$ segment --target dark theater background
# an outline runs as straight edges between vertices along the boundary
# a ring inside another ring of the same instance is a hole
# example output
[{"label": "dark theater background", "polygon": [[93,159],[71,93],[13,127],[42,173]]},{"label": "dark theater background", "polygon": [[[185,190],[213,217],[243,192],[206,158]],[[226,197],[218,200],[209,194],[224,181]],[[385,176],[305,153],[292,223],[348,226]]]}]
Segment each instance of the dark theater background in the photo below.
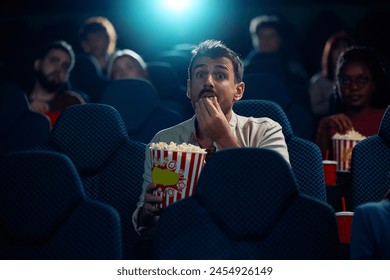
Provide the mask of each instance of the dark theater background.
[{"label": "dark theater background", "polygon": [[106,16],[114,25],[118,34],[118,48],[130,48],[141,54],[145,60],[153,60],[155,55],[161,51],[167,50],[178,44],[194,44],[208,38],[220,39],[244,57],[251,50],[251,42],[249,32],[249,23],[251,18],[264,13],[277,13],[286,19],[290,26],[289,39],[291,47],[302,60],[310,76],[319,70],[322,48],[328,36],[334,31],[342,29],[352,32],[361,43],[377,48],[385,58],[389,57],[390,46],[387,39],[389,23],[390,4],[380,4],[384,1],[350,0],[337,1],[333,0],[240,0],[208,0],[178,1],[173,6],[177,10],[184,2],[190,4],[187,8],[180,11],[169,10],[167,6],[168,1],[158,0],[66,0],[41,0],[37,1],[19,0],[5,0],[0,3],[0,34],[1,38],[0,57],[2,78],[17,79],[31,67],[32,54],[41,42],[51,39],[63,39],[69,42],[77,52],[81,51],[78,31],[83,21],[90,16]]}]

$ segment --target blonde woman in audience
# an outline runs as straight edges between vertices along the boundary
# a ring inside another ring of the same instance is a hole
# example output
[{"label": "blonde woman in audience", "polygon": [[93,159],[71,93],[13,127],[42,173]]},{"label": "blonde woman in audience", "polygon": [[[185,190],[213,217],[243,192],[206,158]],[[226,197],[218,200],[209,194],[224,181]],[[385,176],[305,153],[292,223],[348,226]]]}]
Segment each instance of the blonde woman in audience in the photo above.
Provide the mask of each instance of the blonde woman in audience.
[{"label": "blonde woman in audience", "polygon": [[80,30],[81,44],[82,48],[84,52],[93,56],[97,61],[100,66],[101,70],[103,74],[107,74],[107,70],[108,62],[110,58],[116,50],[117,34],[115,29],[113,25],[107,18],[103,17],[91,17],[86,20]]},{"label": "blonde woman in audience", "polygon": [[113,80],[125,79],[138,78],[148,79],[148,75],[147,66],[145,62],[141,56],[137,53],[129,49],[122,50],[116,51],[110,60],[108,66],[108,79]]}]

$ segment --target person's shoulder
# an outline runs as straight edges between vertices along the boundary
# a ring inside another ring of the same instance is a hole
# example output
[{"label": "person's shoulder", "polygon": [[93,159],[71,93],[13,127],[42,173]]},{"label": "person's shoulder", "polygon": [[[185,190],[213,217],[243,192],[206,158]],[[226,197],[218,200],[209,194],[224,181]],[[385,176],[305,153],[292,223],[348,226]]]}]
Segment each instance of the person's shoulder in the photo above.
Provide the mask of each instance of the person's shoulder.
[{"label": "person's shoulder", "polygon": [[362,204],[356,207],[354,215],[358,216],[363,215],[374,215],[383,214],[390,215],[390,201],[386,199],[385,199],[381,201],[369,202]]},{"label": "person's shoulder", "polygon": [[163,129],[156,133],[157,134],[153,137],[152,142],[168,142],[173,141],[177,142],[178,140],[177,139],[183,138],[187,138],[193,132],[194,128],[194,119],[192,118],[187,120],[173,126]]},{"label": "person's shoulder", "polygon": [[312,84],[323,82],[325,80],[327,80],[322,74],[321,72],[318,72],[316,73],[310,77],[309,83]]},{"label": "person's shoulder", "polygon": [[279,126],[281,125],[276,121],[268,117],[248,117],[235,114],[235,116],[237,119],[237,125],[241,127],[248,126],[248,125],[255,126],[266,126],[270,127]]}]

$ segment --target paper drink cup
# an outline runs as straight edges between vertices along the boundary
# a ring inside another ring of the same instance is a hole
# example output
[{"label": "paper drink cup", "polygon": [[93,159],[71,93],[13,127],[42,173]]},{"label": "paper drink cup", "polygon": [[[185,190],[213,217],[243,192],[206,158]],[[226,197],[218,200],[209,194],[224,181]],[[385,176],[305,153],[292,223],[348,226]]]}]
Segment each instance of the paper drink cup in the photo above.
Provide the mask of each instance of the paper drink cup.
[{"label": "paper drink cup", "polygon": [[323,160],[323,167],[324,171],[325,183],[327,186],[332,186],[336,185],[337,174],[336,169],[337,171],[337,161],[327,160]]},{"label": "paper drink cup", "polygon": [[154,193],[155,196],[159,196],[163,198],[163,202],[156,206],[160,208],[165,208],[175,202],[191,196],[194,193],[199,176],[205,162],[206,152],[204,151],[197,152],[175,151],[160,149],[151,149],[152,167],[152,183],[157,184],[157,189]]},{"label": "paper drink cup", "polygon": [[339,239],[340,243],[350,243],[351,232],[353,216],[355,214],[352,212],[347,211],[344,211],[340,212],[335,212],[338,225],[338,229]]},{"label": "paper drink cup", "polygon": [[337,161],[337,171],[340,172],[349,172],[351,167],[351,160],[353,147],[361,140],[345,139],[340,139],[334,138],[332,139],[333,147],[333,156],[336,161]]}]

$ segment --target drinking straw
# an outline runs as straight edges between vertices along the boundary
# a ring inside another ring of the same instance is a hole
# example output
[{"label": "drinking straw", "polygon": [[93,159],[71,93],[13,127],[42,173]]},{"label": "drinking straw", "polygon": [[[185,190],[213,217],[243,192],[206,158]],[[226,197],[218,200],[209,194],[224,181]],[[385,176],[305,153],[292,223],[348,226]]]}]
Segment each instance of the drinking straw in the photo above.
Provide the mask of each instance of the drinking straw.
[{"label": "drinking straw", "polygon": [[346,206],[345,199],[342,195],[341,199],[342,201],[342,211],[345,212],[346,212]]},{"label": "drinking straw", "polygon": [[326,150],[325,160],[328,160],[329,158],[329,149]]}]

